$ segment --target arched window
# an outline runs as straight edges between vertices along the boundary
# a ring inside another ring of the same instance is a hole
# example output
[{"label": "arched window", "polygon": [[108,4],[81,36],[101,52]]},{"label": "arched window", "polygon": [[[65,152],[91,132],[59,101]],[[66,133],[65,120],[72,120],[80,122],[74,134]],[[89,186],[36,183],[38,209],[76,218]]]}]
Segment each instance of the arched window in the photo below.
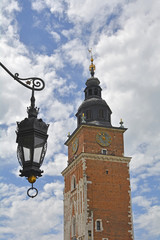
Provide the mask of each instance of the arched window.
[{"label": "arched window", "polygon": [[103,109],[99,109],[99,118],[104,119],[104,110]]},{"label": "arched window", "polygon": [[86,119],[91,119],[91,110],[87,110],[86,113]]},{"label": "arched window", "polygon": [[111,117],[109,112],[107,112],[107,121],[110,122],[111,121]]},{"label": "arched window", "polygon": [[71,190],[72,192],[75,188],[76,190],[76,178],[73,174],[71,182]]},{"label": "arched window", "polygon": [[91,96],[92,94],[92,89],[89,89],[88,91],[88,95]]},{"label": "arched window", "polygon": [[94,95],[98,95],[98,89],[96,87],[94,90]]}]

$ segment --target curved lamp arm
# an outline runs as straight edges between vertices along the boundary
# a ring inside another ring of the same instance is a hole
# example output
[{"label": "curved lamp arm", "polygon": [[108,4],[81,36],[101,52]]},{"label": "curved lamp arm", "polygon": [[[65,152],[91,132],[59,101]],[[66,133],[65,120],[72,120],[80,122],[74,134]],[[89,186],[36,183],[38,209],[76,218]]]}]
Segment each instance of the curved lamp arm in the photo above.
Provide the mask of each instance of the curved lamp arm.
[{"label": "curved lamp arm", "polygon": [[44,81],[40,78],[36,77],[24,78],[19,78],[19,74],[17,73],[16,72],[14,76],[0,61],[0,66],[13,78],[18,82],[24,86],[32,90],[32,91],[36,90],[34,91],[39,91],[44,89],[45,85]]}]

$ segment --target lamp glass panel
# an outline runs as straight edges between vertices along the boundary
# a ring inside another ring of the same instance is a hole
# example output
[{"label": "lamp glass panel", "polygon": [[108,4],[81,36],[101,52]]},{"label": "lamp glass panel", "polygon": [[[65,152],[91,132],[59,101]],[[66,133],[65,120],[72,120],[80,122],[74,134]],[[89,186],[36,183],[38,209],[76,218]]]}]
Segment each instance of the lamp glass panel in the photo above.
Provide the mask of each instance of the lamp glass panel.
[{"label": "lamp glass panel", "polygon": [[43,147],[36,147],[38,148],[34,148],[34,151],[33,162],[40,163],[42,150]]},{"label": "lamp glass panel", "polygon": [[23,147],[24,157],[24,161],[30,161],[31,159],[31,153],[30,148]]},{"label": "lamp glass panel", "polygon": [[44,145],[45,140],[44,139],[39,137],[35,137],[34,140],[34,148],[37,148]]}]

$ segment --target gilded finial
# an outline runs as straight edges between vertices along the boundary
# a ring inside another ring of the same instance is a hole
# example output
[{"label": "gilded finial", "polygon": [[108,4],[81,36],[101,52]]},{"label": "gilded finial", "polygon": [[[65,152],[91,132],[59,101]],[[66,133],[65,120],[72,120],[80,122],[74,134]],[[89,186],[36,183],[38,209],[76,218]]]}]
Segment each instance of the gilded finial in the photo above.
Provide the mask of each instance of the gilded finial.
[{"label": "gilded finial", "polygon": [[123,123],[123,122],[122,118],[121,118],[119,123],[121,128],[124,128]]},{"label": "gilded finial", "polygon": [[89,52],[91,56],[91,65],[89,67],[90,72],[92,77],[94,77],[95,69],[95,65],[93,63],[93,59],[94,61],[92,53],[92,48],[87,50],[89,51]]},{"label": "gilded finial", "polygon": [[86,123],[86,119],[84,113],[82,113],[81,121],[82,123]]},{"label": "gilded finial", "polygon": [[70,137],[70,133],[69,131],[67,137],[69,138]]}]

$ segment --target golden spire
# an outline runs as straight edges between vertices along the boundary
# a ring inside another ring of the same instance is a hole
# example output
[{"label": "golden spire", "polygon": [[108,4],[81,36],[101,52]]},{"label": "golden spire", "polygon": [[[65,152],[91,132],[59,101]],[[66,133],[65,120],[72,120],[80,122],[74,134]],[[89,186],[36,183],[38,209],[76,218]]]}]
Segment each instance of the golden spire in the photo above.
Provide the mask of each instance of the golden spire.
[{"label": "golden spire", "polygon": [[94,72],[95,74],[94,70],[95,72],[95,65],[93,63],[93,59],[94,61],[92,53],[92,48],[87,50],[89,51],[89,52],[91,56],[91,65],[89,66],[89,70],[91,74],[92,77],[94,77]]}]

